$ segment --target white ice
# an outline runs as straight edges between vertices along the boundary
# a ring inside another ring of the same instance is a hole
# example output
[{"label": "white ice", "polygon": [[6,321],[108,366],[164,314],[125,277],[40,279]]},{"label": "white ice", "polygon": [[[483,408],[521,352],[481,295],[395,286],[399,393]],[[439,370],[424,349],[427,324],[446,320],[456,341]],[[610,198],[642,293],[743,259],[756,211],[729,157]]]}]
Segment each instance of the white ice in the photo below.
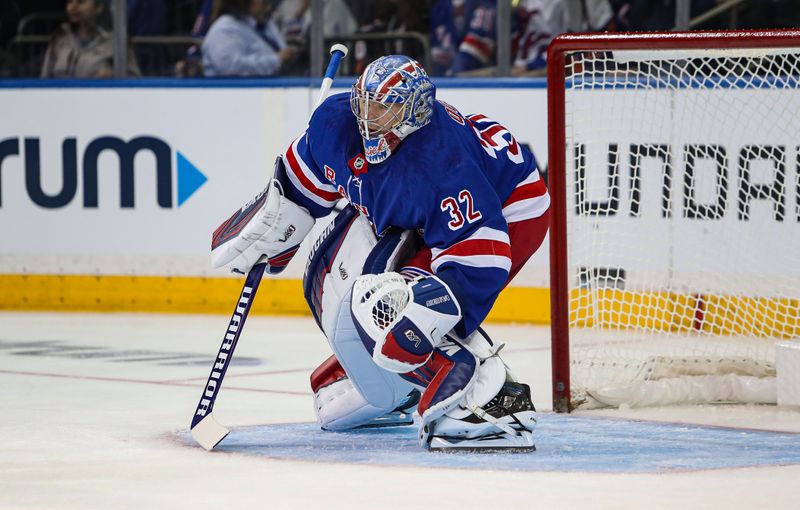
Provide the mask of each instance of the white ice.
[{"label": "white ice", "polygon": [[[0,313],[0,403],[6,414],[0,421],[0,509],[83,509],[326,508],[428,508],[545,508],[648,508],[795,509],[800,501],[800,465],[649,474],[608,474],[564,472],[512,472],[336,464],[288,461],[203,450],[180,442],[175,434],[187,428],[229,317],[172,315]],[[229,370],[214,412],[218,420],[229,426],[314,421],[307,377],[330,352],[312,319],[250,317],[234,357],[259,359],[260,364],[236,365]],[[684,408],[595,412],[591,415],[620,417],[800,432],[800,412],[765,406],[705,406]],[[548,328],[489,325],[491,336],[508,344],[502,355],[520,377],[532,384],[537,408],[550,409]],[[43,353],[36,341],[57,341],[57,347]],[[189,357],[198,363],[180,364]],[[9,342],[21,343],[11,350]]]}]

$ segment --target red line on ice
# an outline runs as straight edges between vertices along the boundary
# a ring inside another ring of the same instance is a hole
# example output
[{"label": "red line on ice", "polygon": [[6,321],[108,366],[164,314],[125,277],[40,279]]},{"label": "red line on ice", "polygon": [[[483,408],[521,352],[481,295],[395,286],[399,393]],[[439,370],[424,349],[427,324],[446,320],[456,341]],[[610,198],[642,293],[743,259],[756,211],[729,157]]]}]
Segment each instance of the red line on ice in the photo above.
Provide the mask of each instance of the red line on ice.
[{"label": "red line on ice", "polygon": [[[304,372],[310,374],[313,370],[313,368],[298,368],[294,369],[291,369],[255,372],[242,374],[227,374],[225,379],[248,377],[266,375],[274,375],[291,373]],[[184,382],[199,381],[207,380],[207,377],[197,377],[195,378],[191,378],[172,380],[168,380],[160,381],[163,383],[172,384]]]},{"label": "red line on ice", "polygon": [[[49,377],[82,380],[88,380],[112,382],[119,382],[171,386],[197,387],[195,383],[189,383],[132,379],[107,377],[75,375],[20,371],[0,370],[0,373],[15,375],[22,375],[42,377]],[[225,386],[225,391],[232,390],[265,393],[290,395],[307,396],[311,394],[308,392],[301,392],[239,387]]]}]

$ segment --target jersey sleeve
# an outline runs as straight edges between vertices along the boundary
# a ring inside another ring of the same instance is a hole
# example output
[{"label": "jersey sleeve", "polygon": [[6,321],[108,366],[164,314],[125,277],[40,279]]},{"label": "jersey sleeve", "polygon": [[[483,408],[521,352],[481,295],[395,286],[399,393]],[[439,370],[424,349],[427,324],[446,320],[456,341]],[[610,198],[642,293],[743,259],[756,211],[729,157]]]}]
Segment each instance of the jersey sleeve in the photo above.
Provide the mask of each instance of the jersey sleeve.
[{"label": "jersey sleeve", "polygon": [[426,243],[431,249],[431,270],[449,285],[461,307],[463,318],[456,328],[457,333],[465,337],[473,332],[487,316],[500,292],[507,282],[512,263],[507,223],[502,214],[499,200],[488,183],[473,182],[468,185],[458,185],[449,192],[439,193],[437,206],[425,224],[424,238]]},{"label": "jersey sleeve", "polygon": [[276,176],[283,186],[285,196],[293,202],[306,208],[316,218],[326,216],[341,197],[334,186],[325,179],[324,174],[317,166],[312,156],[308,141],[308,133],[304,134],[293,141],[281,157],[285,174]]}]

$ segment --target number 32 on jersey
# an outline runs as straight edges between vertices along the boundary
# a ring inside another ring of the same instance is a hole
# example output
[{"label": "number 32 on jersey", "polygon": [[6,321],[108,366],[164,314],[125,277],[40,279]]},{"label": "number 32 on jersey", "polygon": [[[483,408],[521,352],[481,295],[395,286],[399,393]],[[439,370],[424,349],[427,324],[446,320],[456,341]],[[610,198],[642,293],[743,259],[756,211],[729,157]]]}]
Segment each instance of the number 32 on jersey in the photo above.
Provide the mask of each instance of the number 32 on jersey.
[{"label": "number 32 on jersey", "polygon": [[[457,197],[448,197],[442,200],[440,206],[441,210],[448,213],[451,218],[447,226],[452,230],[457,230],[466,224],[470,224],[482,218],[480,211],[474,209],[473,198],[469,190],[465,189],[460,191]],[[465,210],[463,214],[459,204],[463,204]]]}]

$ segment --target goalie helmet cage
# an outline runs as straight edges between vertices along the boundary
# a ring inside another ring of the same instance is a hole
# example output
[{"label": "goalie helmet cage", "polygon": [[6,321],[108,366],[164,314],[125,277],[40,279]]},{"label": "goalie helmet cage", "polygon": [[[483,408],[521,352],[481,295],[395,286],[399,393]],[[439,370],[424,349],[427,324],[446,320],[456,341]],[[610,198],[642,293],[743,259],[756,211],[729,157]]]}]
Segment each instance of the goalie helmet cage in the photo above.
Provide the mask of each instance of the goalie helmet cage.
[{"label": "goalie helmet cage", "polygon": [[[548,183],[553,202],[550,236],[553,410],[566,413],[575,408],[622,404],[655,405],[710,401],[769,402],[775,388],[758,386],[762,377],[774,375],[774,340],[800,337],[800,78],[800,30],[606,34],[568,34],[555,38],[548,51]],[[732,386],[753,390],[758,394],[741,396],[730,388],[730,377],[740,380]],[[674,384],[690,385],[689,395],[677,396]],[[660,379],[667,387],[643,387]]]}]

